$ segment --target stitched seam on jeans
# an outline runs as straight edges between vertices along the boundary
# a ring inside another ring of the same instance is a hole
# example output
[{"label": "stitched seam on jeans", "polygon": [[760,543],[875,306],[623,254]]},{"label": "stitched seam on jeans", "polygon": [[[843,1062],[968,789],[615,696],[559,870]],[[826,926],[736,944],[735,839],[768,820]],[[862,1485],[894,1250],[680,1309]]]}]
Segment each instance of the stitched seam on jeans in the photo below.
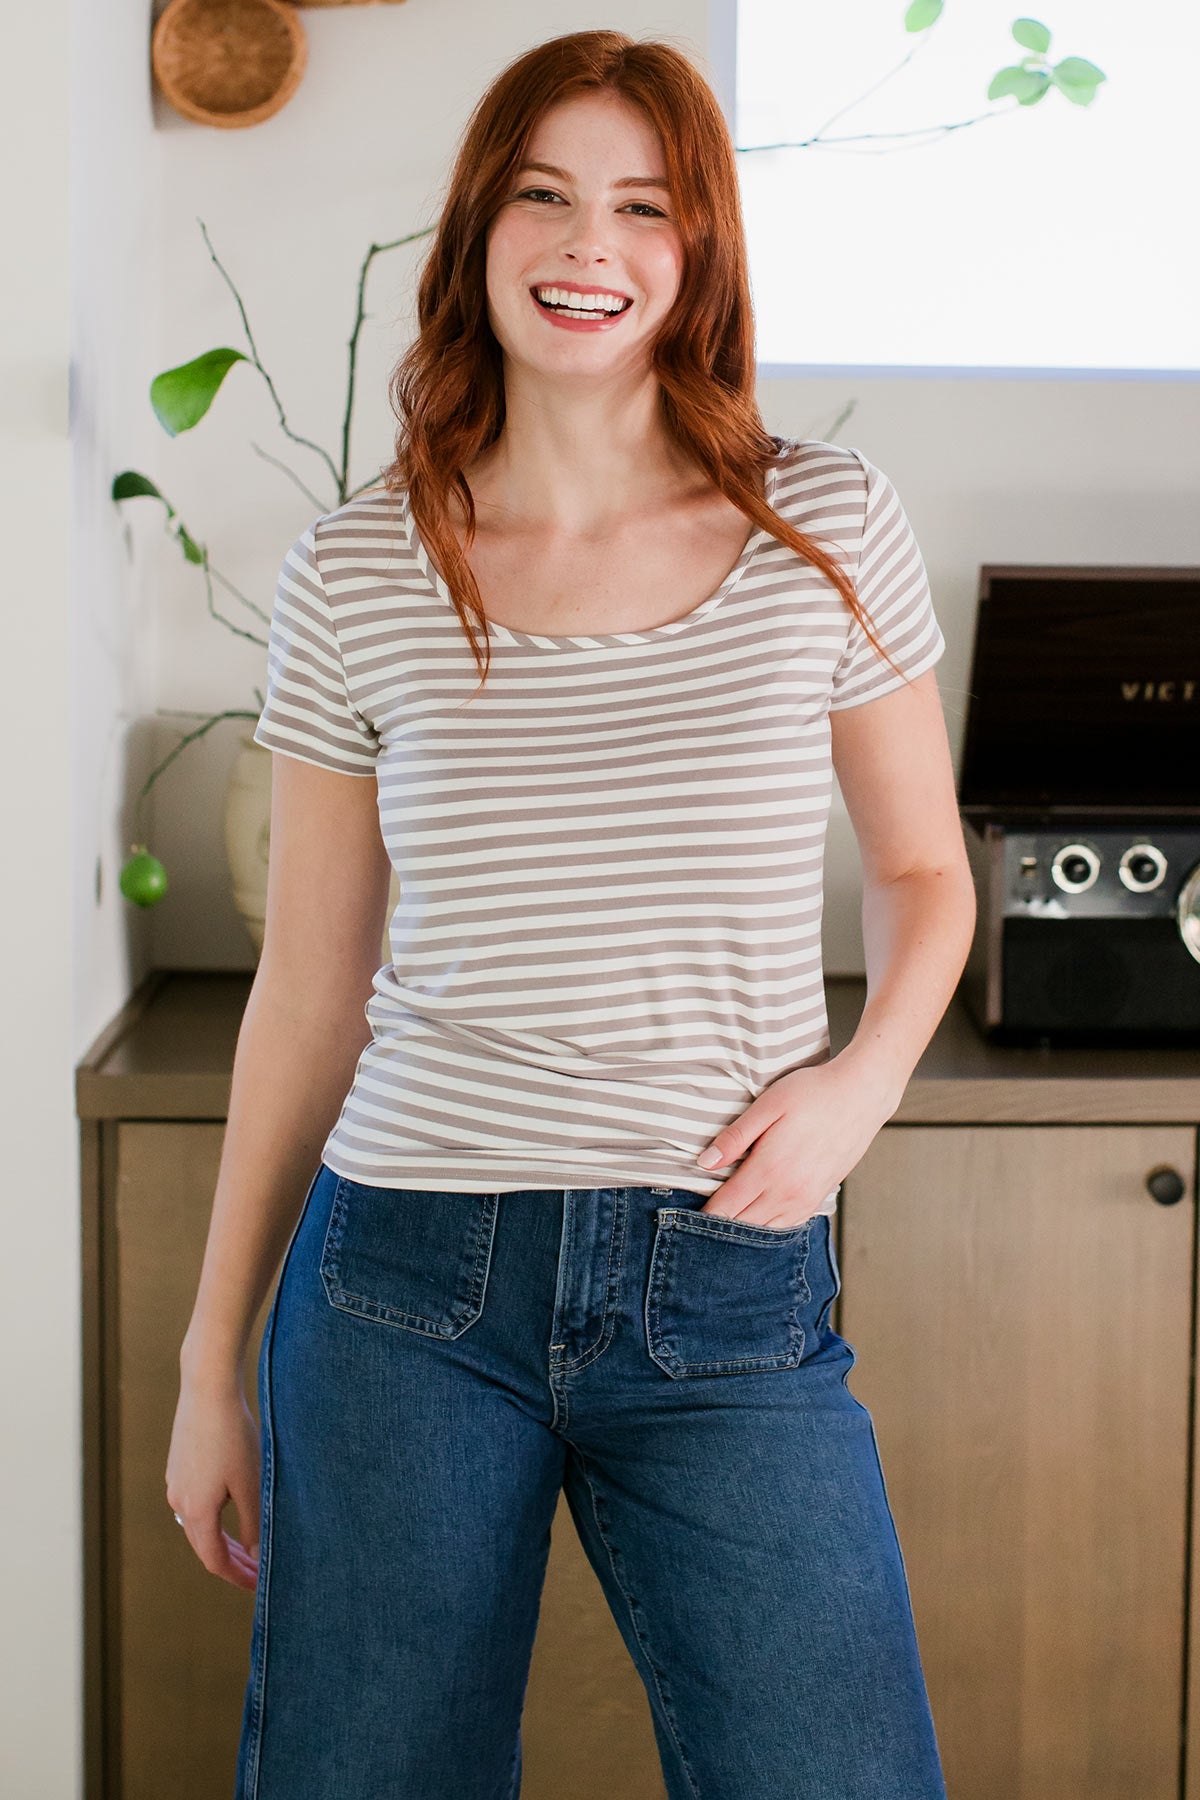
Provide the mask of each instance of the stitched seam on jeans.
[{"label": "stitched seam on jeans", "polygon": [[551,1422],[551,1427],[561,1433],[565,1433],[568,1425],[570,1410],[570,1395],[565,1379],[563,1365],[555,1364],[551,1371],[551,1387],[555,1405],[555,1416]]},{"label": "stitched seam on jeans", "polygon": [[609,1245],[604,1301],[606,1317],[600,1338],[572,1363],[562,1365],[564,1372],[577,1372],[586,1368],[600,1356],[611,1341],[614,1332],[619,1297],[621,1262],[627,1213],[627,1190],[615,1202]]},{"label": "stitched seam on jeans", "polygon": [[664,1690],[664,1679],[652,1656],[646,1639],[639,1625],[636,1603],[621,1579],[617,1566],[615,1547],[608,1538],[601,1517],[597,1494],[589,1473],[586,1456],[577,1448],[580,1470],[587,1485],[597,1530],[607,1553],[614,1580],[625,1600],[634,1634],[641,1648],[652,1676],[666,1723],[676,1750],[682,1770],[693,1794],[699,1799],[700,1790],[680,1739],[673,1710]]},{"label": "stitched seam on jeans", "polygon": [[567,1189],[563,1193],[559,1245],[552,1319],[552,1341],[557,1343],[563,1326],[562,1311],[565,1294],[567,1273],[573,1249],[574,1229],[574,1212],[571,1190]]},{"label": "stitched seam on jeans", "polygon": [[258,1625],[257,1659],[252,1672],[254,1684],[248,1727],[250,1739],[246,1761],[246,1800],[254,1800],[258,1793],[264,1723],[269,1611],[269,1591],[274,1535],[274,1495],[276,1462],[273,1393],[273,1353],[280,1296],[295,1245],[325,1165],[320,1159],[286,1246],[264,1335],[265,1354],[260,1345],[264,1371],[260,1431],[264,1480],[260,1526],[260,1564],[254,1609]]},{"label": "stitched seam on jeans", "polygon": [[[800,1340],[793,1348],[770,1357],[700,1361],[686,1361],[670,1357],[668,1367],[689,1374],[732,1374],[780,1371],[797,1367],[803,1359],[804,1333],[801,1326],[798,1330]],[[665,1352],[658,1355],[665,1357]]]},{"label": "stitched seam on jeans", "polygon": [[[451,1338],[460,1333],[419,1315],[412,1315],[368,1297],[350,1293],[339,1287],[331,1291],[330,1302],[336,1309],[351,1315],[394,1326],[439,1339]],[[465,1323],[460,1330],[467,1329]]]},{"label": "stitched seam on jeans", "polygon": [[274,1531],[274,1490],[275,1468],[272,1367],[278,1295],[278,1286],[271,1311],[265,1370],[266,1417],[264,1424],[263,1444],[265,1481],[264,1512],[260,1534],[260,1555],[266,1559],[259,1573],[259,1628],[250,1731],[251,1735],[246,1786],[246,1800],[253,1800],[258,1793],[264,1720],[270,1580]]},{"label": "stitched seam on jeans", "polygon": [[499,1200],[499,1194],[476,1196],[481,1203],[478,1208],[474,1264],[467,1301],[470,1311],[467,1319],[462,1322],[458,1335],[478,1319],[482,1311],[484,1292],[491,1259]]},{"label": "stitched seam on jeans", "polygon": [[673,1214],[672,1228],[688,1230],[701,1235],[736,1238],[740,1241],[766,1245],[774,1241],[786,1240],[811,1231],[812,1219],[803,1221],[797,1226],[781,1228],[764,1226],[729,1218],[720,1214],[708,1214],[689,1208],[662,1208],[657,1211]]}]

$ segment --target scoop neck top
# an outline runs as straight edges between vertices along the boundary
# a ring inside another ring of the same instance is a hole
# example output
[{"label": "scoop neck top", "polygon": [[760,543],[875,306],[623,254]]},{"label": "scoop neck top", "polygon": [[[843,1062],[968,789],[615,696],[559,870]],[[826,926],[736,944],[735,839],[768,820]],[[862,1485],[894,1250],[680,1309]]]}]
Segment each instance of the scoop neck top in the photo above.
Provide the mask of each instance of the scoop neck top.
[{"label": "scoop neck top", "polygon": [[[768,533],[756,532],[721,585],[682,618],[641,632],[546,637],[500,627],[486,683],[456,609],[403,528],[399,493],[366,491],[314,521],[292,545],[279,572],[268,650],[268,695],[253,739],[259,746],[375,783],[380,830],[400,889],[365,1014],[373,1032],[320,1155],[337,1176],[369,1186],[385,1220],[392,1188],[415,1207],[441,1194],[638,1184],[710,1194],[727,1176],[697,1168],[694,1156],[781,1074],[830,1056],[821,956],[824,832],[834,792],[831,715],[878,699],[934,664],[944,649],[920,552],[894,486],[860,451],[818,440],[786,441],[763,486],[780,518],[828,547],[900,672],[880,656],[826,573]],[[815,1200],[823,1213],[836,1209],[835,1188]]]},{"label": "scoop neck top", "polygon": [[[750,535],[733,567],[715,591],[679,619],[643,630],[597,634],[550,634],[525,632],[488,619],[488,631],[498,641],[528,648],[566,649],[581,648],[606,649],[673,639],[716,610],[740,582],[764,544],[777,542],[765,528],[759,526]],[[458,616],[449,588],[437,570],[423,545],[409,499],[408,489],[402,489],[400,497],[401,522],[406,544],[433,591]],[[794,446],[791,440],[776,438],[777,454],[765,473],[765,498],[773,507],[781,461]]]}]

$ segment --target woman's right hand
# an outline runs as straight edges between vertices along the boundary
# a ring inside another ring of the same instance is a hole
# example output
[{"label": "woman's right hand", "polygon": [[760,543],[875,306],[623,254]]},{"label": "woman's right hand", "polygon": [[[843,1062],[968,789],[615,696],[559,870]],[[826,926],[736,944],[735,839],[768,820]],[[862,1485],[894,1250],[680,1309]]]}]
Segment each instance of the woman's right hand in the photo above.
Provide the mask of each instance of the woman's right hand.
[{"label": "woman's right hand", "polygon": [[[189,1542],[206,1569],[237,1587],[253,1590],[257,1584],[261,1498],[261,1446],[259,1428],[237,1379],[215,1383],[184,1375],[182,1379],[166,1467],[166,1501],[180,1518]],[[243,1542],[230,1537],[221,1524],[221,1510],[231,1498],[236,1510]]]}]

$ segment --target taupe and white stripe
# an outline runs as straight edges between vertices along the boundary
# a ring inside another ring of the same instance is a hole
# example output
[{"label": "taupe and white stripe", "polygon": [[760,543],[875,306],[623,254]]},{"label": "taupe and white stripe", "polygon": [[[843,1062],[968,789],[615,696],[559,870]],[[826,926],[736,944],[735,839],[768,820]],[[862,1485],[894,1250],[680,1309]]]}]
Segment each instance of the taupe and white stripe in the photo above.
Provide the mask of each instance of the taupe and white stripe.
[{"label": "taupe and white stripe", "polygon": [[[833,785],[828,712],[873,700],[900,685],[823,574],[759,531],[719,589],[683,619],[648,631],[550,638],[495,626],[488,684],[471,700],[479,674],[446,588],[424,552],[404,496],[376,489],[317,519],[290,548],[280,573],[270,633],[267,700],[253,736],[259,744],[345,774],[377,777],[381,825],[402,890],[390,927],[391,962],[379,968],[365,1012],[373,1031],[322,1157],[335,1172],[376,1186],[475,1191],[646,1184],[712,1193],[730,1174],[696,1169],[693,1157],[776,1077],[830,1055],[821,962],[822,853]],[[877,634],[910,677],[932,666],[945,650],[920,552],[891,481],[858,451],[822,441],[782,441],[767,497],[798,528],[818,536],[852,577]],[[819,1210],[835,1212],[837,1188]]]}]

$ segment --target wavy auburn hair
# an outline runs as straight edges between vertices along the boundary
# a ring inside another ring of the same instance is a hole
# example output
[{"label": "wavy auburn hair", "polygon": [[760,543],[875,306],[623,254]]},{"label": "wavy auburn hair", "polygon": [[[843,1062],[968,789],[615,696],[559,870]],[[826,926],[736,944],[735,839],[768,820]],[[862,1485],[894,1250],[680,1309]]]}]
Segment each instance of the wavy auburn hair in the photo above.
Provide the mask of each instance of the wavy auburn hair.
[{"label": "wavy auburn hair", "polygon": [[[676,440],[746,518],[822,571],[837,588],[876,649],[902,674],[879,643],[849,578],[819,541],[797,531],[765,501],[765,472],[780,453],[780,441],[765,431],[755,398],[754,325],[734,147],[716,97],[695,67],[667,42],[636,40],[615,30],[568,33],[532,48],[506,67],[478,101],[464,129],[445,202],[418,284],[418,334],[393,371],[388,390],[399,425],[394,460],[381,474],[389,492],[406,487],[420,539],[443,575],[485,683],[491,654],[481,594],[465,556],[477,529],[474,501],[463,471],[502,432],[505,410],[502,351],[487,318],[485,234],[523,163],[531,133],[549,107],[582,93],[611,92],[640,108],[660,139],[683,253],[680,291],[650,351],[665,421]],[[466,548],[458,543],[449,504],[453,490],[467,518]]]}]

